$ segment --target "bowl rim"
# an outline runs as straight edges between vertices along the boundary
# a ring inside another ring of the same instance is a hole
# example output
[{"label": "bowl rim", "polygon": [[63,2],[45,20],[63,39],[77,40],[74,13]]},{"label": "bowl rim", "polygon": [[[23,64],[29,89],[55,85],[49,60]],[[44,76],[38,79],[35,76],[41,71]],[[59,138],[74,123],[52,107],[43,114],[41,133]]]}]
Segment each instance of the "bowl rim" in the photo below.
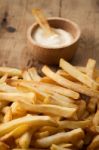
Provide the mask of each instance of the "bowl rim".
[{"label": "bowl rim", "polygon": [[48,22],[50,20],[55,20],[64,21],[69,23],[73,25],[77,31],[77,35],[74,39],[73,42],[67,45],[68,44],[65,44],[60,47],[50,47],[42,45],[38,43],[32,38],[32,34],[31,34],[34,27],[38,25],[38,24],[39,23],[35,22],[28,28],[27,33],[27,40],[28,38],[29,42],[32,42],[30,43],[41,48],[47,49],[51,49],[55,50],[53,49],[57,50],[61,48],[65,48],[70,46],[77,42],[79,39],[81,35],[81,31],[78,25],[78,24],[73,21],[70,20],[66,18],[58,17],[49,17],[47,18]]}]

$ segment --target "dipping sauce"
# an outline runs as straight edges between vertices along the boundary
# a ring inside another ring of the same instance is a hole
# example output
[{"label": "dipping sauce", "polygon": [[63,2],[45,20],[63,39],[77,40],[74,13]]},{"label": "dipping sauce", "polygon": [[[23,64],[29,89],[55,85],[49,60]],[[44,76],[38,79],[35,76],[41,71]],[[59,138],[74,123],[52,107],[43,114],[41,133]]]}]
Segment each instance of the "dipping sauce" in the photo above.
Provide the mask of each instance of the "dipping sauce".
[{"label": "dipping sauce", "polygon": [[73,40],[73,36],[68,32],[66,32],[66,31],[62,29],[54,28],[52,29],[57,33],[54,35],[50,36],[46,36],[45,33],[42,28],[38,27],[33,35],[33,37],[34,41],[43,46],[51,48],[59,48],[65,45],[67,45],[67,46],[71,44]]}]

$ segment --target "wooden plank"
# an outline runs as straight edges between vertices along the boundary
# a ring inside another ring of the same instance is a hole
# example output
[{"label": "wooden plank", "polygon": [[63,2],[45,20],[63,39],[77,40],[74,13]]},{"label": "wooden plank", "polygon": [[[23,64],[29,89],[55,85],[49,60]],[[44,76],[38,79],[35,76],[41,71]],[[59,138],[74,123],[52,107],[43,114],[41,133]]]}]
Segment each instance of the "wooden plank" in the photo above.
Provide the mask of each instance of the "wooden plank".
[{"label": "wooden plank", "polygon": [[[84,65],[88,58],[90,57],[96,59],[98,63],[99,53],[96,52],[97,46],[95,43],[97,39],[95,39],[95,26],[97,23],[95,21],[95,13],[96,13],[94,8],[96,4],[96,2],[93,6],[94,0],[93,2],[90,0],[72,0],[67,1],[63,0],[62,2],[61,15],[63,17],[70,19],[74,21],[78,24],[81,29],[82,33],[78,49],[76,54],[72,61],[73,64],[80,65]],[[99,62],[98,65],[96,66],[99,66]],[[99,18],[99,15],[98,16]]]},{"label": "wooden plank", "polygon": [[[42,0],[20,0],[12,0],[6,1],[8,0],[1,0],[0,3],[2,4],[2,10],[3,10],[1,16],[3,15],[4,18],[4,13],[7,12],[7,17],[6,19],[7,21],[3,28],[0,31],[0,54],[1,58],[0,61],[0,65],[12,66],[19,67],[24,67],[28,66],[33,65],[33,60],[32,56],[31,56],[30,52],[26,46],[26,42],[27,30],[30,25],[34,22],[34,18],[32,15],[32,11],[31,13],[32,8],[37,7],[43,9],[46,14],[46,16],[58,16],[59,12],[59,4],[60,0],[52,0],[48,1]],[[16,31],[12,33],[7,31],[7,27],[9,27],[9,26],[13,27],[17,30]],[[37,66],[37,63],[34,64],[35,65]],[[2,1],[2,3],[1,2]]]}]

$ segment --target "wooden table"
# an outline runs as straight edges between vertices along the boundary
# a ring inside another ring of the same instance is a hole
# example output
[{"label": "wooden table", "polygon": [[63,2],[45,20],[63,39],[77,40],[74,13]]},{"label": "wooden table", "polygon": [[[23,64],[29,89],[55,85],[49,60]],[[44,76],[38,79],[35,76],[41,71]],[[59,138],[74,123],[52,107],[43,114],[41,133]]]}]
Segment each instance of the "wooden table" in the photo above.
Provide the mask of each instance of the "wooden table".
[{"label": "wooden table", "polygon": [[30,25],[34,22],[34,19],[31,12],[32,8],[37,7],[42,8],[45,12],[47,16],[58,16],[70,19],[76,22],[80,27],[82,31],[82,33],[78,49],[76,54],[71,63],[78,65],[84,65],[89,57],[97,60],[97,65],[99,68],[99,0],[0,0],[0,66],[3,65],[15,67],[28,67],[33,65],[35,66],[39,66],[38,62],[34,62],[26,43],[27,30]]}]

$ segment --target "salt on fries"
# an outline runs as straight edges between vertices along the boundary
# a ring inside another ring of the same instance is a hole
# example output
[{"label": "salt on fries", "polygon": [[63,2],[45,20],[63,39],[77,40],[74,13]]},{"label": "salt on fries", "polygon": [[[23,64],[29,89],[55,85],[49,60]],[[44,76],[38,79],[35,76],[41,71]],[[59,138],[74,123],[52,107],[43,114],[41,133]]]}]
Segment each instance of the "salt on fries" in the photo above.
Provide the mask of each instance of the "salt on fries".
[{"label": "salt on fries", "polygon": [[51,70],[47,65],[42,68],[42,72],[46,75],[42,78],[37,72],[36,68],[30,68],[26,70],[22,70],[14,68],[4,67],[0,67],[0,150],[7,150],[14,149],[12,150],[25,149],[29,149],[38,150],[42,149],[57,150],[78,150],[82,149],[91,150],[99,150],[99,70],[95,68],[96,61],[92,59],[89,59],[85,67],[79,66],[73,66],[67,62],[62,58],[59,65],[61,69],[55,72]]}]

